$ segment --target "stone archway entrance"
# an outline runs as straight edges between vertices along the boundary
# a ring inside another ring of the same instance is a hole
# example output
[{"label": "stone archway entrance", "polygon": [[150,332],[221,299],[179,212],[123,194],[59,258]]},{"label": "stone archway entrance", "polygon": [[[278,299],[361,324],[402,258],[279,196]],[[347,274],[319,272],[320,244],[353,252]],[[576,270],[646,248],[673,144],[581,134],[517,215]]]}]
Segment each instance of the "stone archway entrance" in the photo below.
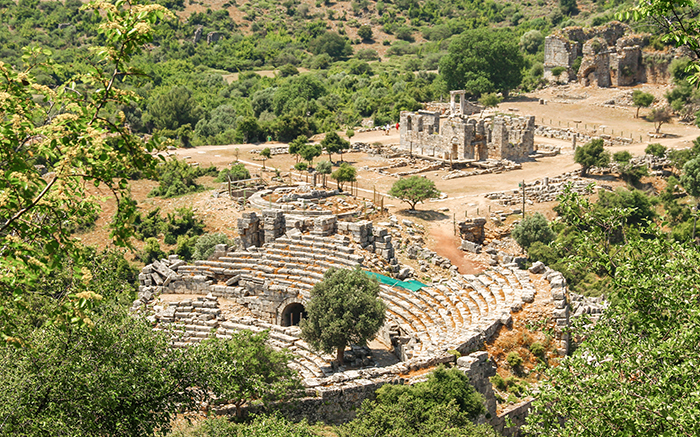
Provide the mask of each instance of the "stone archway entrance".
[{"label": "stone archway entrance", "polygon": [[281,317],[281,326],[297,326],[301,323],[299,322],[306,317],[306,312],[304,307],[301,303],[295,302],[286,306],[282,312]]}]

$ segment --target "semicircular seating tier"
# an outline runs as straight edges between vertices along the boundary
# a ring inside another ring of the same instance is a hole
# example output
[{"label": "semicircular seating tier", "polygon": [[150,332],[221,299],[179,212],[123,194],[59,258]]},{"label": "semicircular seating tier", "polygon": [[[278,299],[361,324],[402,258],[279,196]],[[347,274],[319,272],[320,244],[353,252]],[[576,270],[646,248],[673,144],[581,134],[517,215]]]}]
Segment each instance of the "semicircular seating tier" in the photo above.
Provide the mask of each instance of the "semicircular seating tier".
[{"label": "semicircular seating tier", "polygon": [[[305,303],[309,299],[311,290],[329,268],[353,268],[364,263],[363,251],[346,236],[336,235],[329,237],[298,235],[292,238],[284,236],[260,247],[221,252],[214,259],[187,264],[175,257],[146,266],[140,275],[140,296],[161,293],[195,294],[201,297],[159,306],[153,316],[160,329],[171,330],[175,346],[183,346],[214,335],[224,338],[239,330],[269,331],[269,342],[274,348],[290,350],[294,355],[292,366],[306,378],[320,378],[331,374],[331,356],[317,352],[302,340],[298,326],[285,326],[284,314],[289,305]],[[391,343],[396,355],[403,361],[440,355],[449,350],[457,350],[463,353],[476,349],[504,323],[508,323],[512,307],[521,305],[523,293],[532,294],[534,290],[527,272],[516,268],[496,266],[479,275],[453,275],[450,279],[412,291],[403,287],[380,284],[380,296],[387,305],[387,322],[379,337]],[[217,298],[232,299],[249,310],[253,317],[222,316]]]}]

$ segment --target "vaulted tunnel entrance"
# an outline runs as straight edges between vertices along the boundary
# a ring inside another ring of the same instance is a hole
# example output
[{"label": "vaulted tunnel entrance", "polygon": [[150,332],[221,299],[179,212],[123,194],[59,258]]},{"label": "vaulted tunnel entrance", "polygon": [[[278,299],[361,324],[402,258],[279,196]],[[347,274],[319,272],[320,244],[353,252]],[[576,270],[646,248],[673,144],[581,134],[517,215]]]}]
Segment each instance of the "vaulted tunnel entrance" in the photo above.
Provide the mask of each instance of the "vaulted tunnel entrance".
[{"label": "vaulted tunnel entrance", "polygon": [[303,305],[299,303],[291,303],[285,307],[282,313],[281,322],[282,326],[298,326],[301,320],[306,317],[306,313],[305,309]]}]

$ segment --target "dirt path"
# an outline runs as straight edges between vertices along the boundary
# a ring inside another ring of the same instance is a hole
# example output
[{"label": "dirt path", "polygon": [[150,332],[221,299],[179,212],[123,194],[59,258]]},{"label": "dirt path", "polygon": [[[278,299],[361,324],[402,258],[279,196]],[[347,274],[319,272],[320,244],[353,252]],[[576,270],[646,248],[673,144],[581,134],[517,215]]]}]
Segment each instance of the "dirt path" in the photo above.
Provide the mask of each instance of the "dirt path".
[{"label": "dirt path", "polygon": [[430,229],[430,235],[432,240],[428,246],[439,255],[450,260],[453,265],[457,266],[460,274],[477,274],[483,272],[486,266],[472,259],[459,248],[461,242],[459,237],[454,235],[453,230],[453,224],[451,220],[443,220],[434,224]]}]

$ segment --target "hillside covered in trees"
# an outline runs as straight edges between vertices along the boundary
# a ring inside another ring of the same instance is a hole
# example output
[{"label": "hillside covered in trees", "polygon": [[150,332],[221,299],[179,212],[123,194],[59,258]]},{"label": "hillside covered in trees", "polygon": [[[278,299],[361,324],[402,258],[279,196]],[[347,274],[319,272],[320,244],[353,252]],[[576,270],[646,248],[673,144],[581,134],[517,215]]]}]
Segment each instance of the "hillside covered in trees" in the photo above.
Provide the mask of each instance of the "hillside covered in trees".
[{"label": "hillside covered in trees", "polygon": [[[178,15],[156,24],[153,41],[132,61],[139,74],[116,78],[123,86],[144,98],[140,102],[114,108],[123,111],[130,129],[136,133],[158,133],[184,146],[262,141],[269,137],[280,141],[367,124],[380,126],[398,121],[400,111],[420,109],[425,102],[443,100],[451,89],[466,88],[473,99],[485,93],[532,89],[542,84],[543,37],[560,27],[581,24],[601,25],[613,18],[613,12],[625,6],[606,3],[555,4],[543,0],[521,3],[485,1],[366,1],[311,2],[290,0],[282,3],[261,1],[247,2],[160,1]],[[62,83],[73,74],[88,71],[91,62],[88,48],[103,42],[97,32],[98,18],[80,9],[81,1],[4,0],[0,8],[0,60],[20,69],[43,58],[23,59],[24,47],[37,46],[51,50],[51,58],[61,69],[37,72],[37,82],[50,87]],[[496,78],[493,64],[473,63],[491,51],[496,58],[508,52],[509,67],[504,78]],[[461,62],[482,79],[473,83],[437,72],[441,65],[446,72],[464,71]],[[465,40],[476,40],[483,53],[464,58]]]}]

